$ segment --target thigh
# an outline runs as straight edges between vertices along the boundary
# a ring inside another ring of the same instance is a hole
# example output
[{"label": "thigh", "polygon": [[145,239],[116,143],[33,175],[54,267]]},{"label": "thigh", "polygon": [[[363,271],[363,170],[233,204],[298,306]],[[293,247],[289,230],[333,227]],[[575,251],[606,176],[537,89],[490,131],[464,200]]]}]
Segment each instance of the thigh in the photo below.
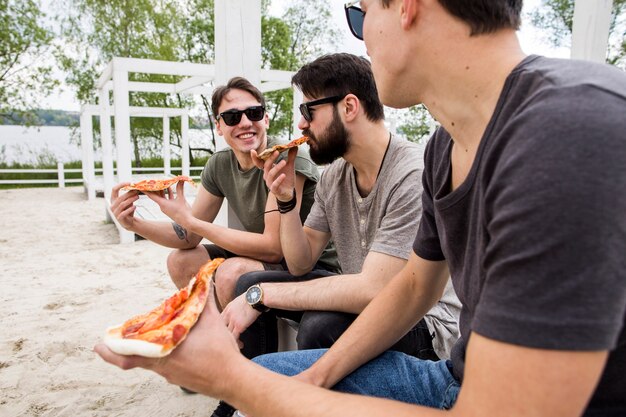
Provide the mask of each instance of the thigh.
[{"label": "thigh", "polygon": [[[423,360],[398,352],[388,351],[360,367],[337,384],[332,390],[391,399],[408,403],[436,408],[451,408],[457,397],[460,385],[450,372],[449,361],[433,361]],[[283,352],[259,356],[253,361],[275,372],[290,376],[295,375],[310,367],[326,351],[325,349]]]}]

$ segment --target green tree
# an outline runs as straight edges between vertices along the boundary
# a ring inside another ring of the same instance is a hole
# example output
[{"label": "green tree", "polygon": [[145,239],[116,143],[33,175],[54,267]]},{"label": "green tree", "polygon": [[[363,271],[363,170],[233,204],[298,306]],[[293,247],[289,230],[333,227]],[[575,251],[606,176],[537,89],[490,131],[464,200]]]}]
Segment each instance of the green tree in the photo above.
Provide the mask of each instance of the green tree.
[{"label": "green tree", "polygon": [[[530,15],[532,23],[539,28],[546,29],[548,33],[548,40],[556,46],[567,45],[568,39],[571,39],[571,35],[573,26],[574,6],[574,0],[542,0],[541,6],[531,11]],[[607,56],[607,63],[626,69],[626,0],[613,0],[613,4],[610,27],[609,46]]]},{"label": "green tree", "polygon": [[[59,62],[67,74],[66,82],[75,88],[77,99],[83,103],[96,102],[96,83],[100,70],[114,57],[146,58],[171,61],[179,60],[183,19],[179,16],[179,2],[172,0],[136,0],[132,1],[120,0],[65,0],[61,10],[68,11],[59,19],[62,23],[65,47],[58,51]],[[162,132],[161,119],[133,117],[131,121],[131,138],[133,143],[135,165],[141,166],[142,153],[151,156],[158,153]],[[145,107],[179,107],[191,105],[192,101],[177,94],[131,92],[129,105]],[[158,82],[173,82],[178,81],[177,77],[150,74],[130,73],[129,81]],[[175,140],[173,144],[180,147],[180,120],[172,119],[171,131]]]},{"label": "green tree", "polygon": [[59,84],[52,74],[53,68],[48,62],[48,53],[52,40],[52,31],[44,26],[45,15],[41,10],[39,3],[34,0],[0,0],[0,119],[11,120],[21,120],[28,124],[36,123],[37,119],[32,111],[37,102],[37,94],[45,94],[50,92]]}]

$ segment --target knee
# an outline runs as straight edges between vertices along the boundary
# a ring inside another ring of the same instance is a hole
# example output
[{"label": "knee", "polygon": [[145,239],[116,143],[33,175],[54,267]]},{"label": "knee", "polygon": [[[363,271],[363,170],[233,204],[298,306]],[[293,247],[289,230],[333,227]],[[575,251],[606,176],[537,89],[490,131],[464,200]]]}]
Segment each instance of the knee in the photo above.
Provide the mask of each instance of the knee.
[{"label": "knee", "polygon": [[258,356],[252,359],[256,363],[274,372],[289,376],[293,376],[298,374],[307,369],[322,356],[325,350],[309,350],[307,351],[295,351],[274,353]]},{"label": "knee", "polygon": [[178,249],[171,252],[170,253],[167,258],[167,269],[173,282],[180,288],[187,285],[194,273],[189,271],[189,265],[186,261],[188,256],[187,250],[182,250]]},{"label": "knee", "polygon": [[307,312],[304,314],[298,330],[297,338],[298,350],[309,349],[329,348],[353,322],[356,316],[352,314],[346,313],[323,311],[316,311],[314,312]]},{"label": "knee", "polygon": [[[216,272],[215,277],[216,286],[219,292],[228,297],[235,297],[240,294],[240,292],[234,291],[237,284],[241,277],[250,271],[252,267],[249,260],[241,258],[229,258],[221,265]],[[246,288],[243,292],[248,289]]]}]

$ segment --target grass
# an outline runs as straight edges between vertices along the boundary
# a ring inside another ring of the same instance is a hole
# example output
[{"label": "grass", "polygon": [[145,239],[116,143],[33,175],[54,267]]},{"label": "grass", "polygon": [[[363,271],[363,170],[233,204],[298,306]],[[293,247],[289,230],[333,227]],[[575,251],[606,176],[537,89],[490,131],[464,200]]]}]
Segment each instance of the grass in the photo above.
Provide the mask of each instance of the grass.
[{"label": "grass", "polygon": [[[52,169],[56,172],[48,173],[0,173],[0,180],[32,180],[36,179],[47,180],[58,180],[57,167],[57,162],[48,160],[35,163],[14,163],[8,164],[4,162],[0,162],[0,169],[31,169],[35,170],[44,169]],[[0,189],[28,188],[39,187],[58,187],[58,184],[51,183],[49,184],[0,184]],[[141,161],[141,167],[146,168],[163,167],[163,158],[146,158]],[[73,161],[64,163],[64,169],[82,169],[82,161]],[[65,172],[65,179],[82,179],[82,172]],[[209,156],[200,158],[194,158],[194,166],[204,166]],[[171,159],[171,167],[182,167],[182,160],[179,159]],[[67,183],[66,186],[82,186],[82,183]],[[102,168],[102,162],[95,162],[95,168]],[[140,169],[133,172],[141,174],[142,172]]]}]

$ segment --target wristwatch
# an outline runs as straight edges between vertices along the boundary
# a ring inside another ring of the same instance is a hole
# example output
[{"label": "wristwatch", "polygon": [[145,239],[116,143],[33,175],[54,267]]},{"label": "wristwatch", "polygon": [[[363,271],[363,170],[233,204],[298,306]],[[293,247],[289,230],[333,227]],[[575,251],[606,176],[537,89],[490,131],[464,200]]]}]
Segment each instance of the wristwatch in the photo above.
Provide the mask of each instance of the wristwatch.
[{"label": "wristwatch", "polygon": [[269,311],[269,308],[263,304],[263,291],[259,283],[250,287],[246,292],[245,298],[247,302],[250,306],[256,310],[261,312],[265,312]]}]

